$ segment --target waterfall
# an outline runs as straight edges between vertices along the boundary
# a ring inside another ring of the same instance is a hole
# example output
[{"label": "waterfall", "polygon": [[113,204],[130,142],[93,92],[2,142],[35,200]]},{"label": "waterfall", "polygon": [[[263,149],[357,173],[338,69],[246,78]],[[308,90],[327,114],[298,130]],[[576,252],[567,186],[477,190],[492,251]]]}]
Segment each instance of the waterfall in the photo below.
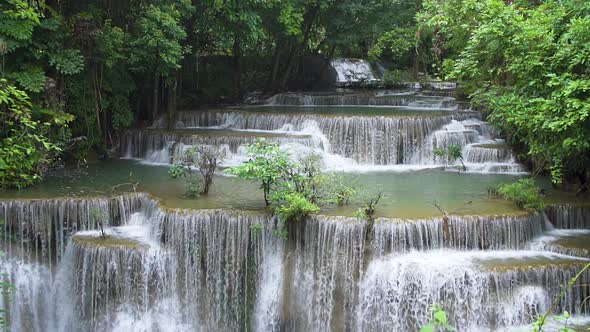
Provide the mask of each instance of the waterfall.
[{"label": "waterfall", "polygon": [[289,301],[284,303],[288,316],[284,318],[285,326],[288,330],[349,330],[353,325],[354,318],[352,314],[358,295],[358,285],[356,281],[362,272],[364,253],[364,241],[366,230],[365,224],[351,218],[339,217],[326,217],[319,216],[311,218],[295,229],[290,229],[293,238],[297,239],[294,243],[290,242],[291,255],[286,263],[289,273],[286,278],[289,282],[285,297]]},{"label": "waterfall", "polygon": [[388,106],[405,107],[415,109],[456,110],[458,106],[453,97],[435,97],[407,94],[376,94],[372,93],[354,94],[350,93],[332,94],[311,94],[289,93],[283,93],[272,96],[268,101],[270,105],[281,106]]},{"label": "waterfall", "polygon": [[[228,161],[234,158],[245,159],[246,152],[245,147],[248,143],[253,143],[258,137],[251,132],[243,131],[213,130],[196,130],[187,132],[182,130],[175,131],[143,130],[128,130],[123,133],[120,138],[119,151],[125,158],[140,159],[150,163],[163,164],[176,163],[181,159],[188,148],[198,146],[209,146],[219,148]],[[305,147],[309,149],[323,150],[322,142],[309,135],[291,133],[279,134],[271,132],[267,133],[256,133],[266,138],[270,142],[275,142],[283,146],[296,145]]]},{"label": "waterfall", "polygon": [[[500,326],[530,323],[535,314],[543,313],[548,307],[551,300],[559,291],[559,286],[551,280],[569,280],[586,262],[552,254],[541,254],[537,252],[521,252],[517,251],[499,252],[460,252],[443,250],[431,252],[413,252],[403,255],[390,255],[372,261],[369,265],[360,286],[359,310],[357,312],[357,330],[382,330],[405,331],[416,330],[430,320],[429,306],[434,303],[441,305],[447,311],[450,321],[466,330],[485,326],[493,329]],[[573,287],[561,304],[561,309],[588,311],[580,306],[589,291],[583,287]],[[514,266],[496,269],[485,266],[498,259],[502,261],[509,259],[514,260]],[[528,259],[539,259],[538,265],[519,268],[518,261]],[[590,275],[586,274],[577,284],[583,285]],[[513,311],[507,311],[504,307],[511,307]]]},{"label": "waterfall", "polygon": [[[3,298],[0,306],[7,308],[12,330],[43,331],[91,330],[136,331],[157,330],[198,331],[271,330],[414,330],[428,321],[430,304],[437,303],[445,308],[452,323],[464,329],[487,326],[491,329],[527,323],[546,309],[565,283],[587,262],[583,259],[547,252],[528,246],[546,230],[544,214],[513,216],[453,216],[423,220],[378,219],[369,237],[367,223],[351,217],[311,216],[301,223],[289,224],[287,239],[274,234],[280,221],[269,215],[251,212],[222,210],[173,210],[161,208],[157,202],[140,193],[103,199],[95,198],[68,200],[31,200],[2,202],[7,225],[27,224],[35,229],[46,223],[63,225],[64,252],[55,259],[41,255],[34,261],[14,250],[2,260],[0,270],[17,289],[10,304]],[[580,305],[590,291],[584,287],[573,287],[557,309],[581,314],[589,311]],[[89,219],[83,219],[95,205],[112,214],[103,240],[99,233]],[[576,219],[575,214],[562,205],[548,214],[563,219]],[[35,247],[22,245],[22,252],[37,251]],[[589,283],[590,275],[585,274],[579,284]],[[6,229],[9,234],[22,228],[11,226]],[[5,248],[14,241],[4,237]]]},{"label": "waterfall", "polygon": [[62,256],[65,250],[68,235],[79,230],[94,229],[98,228],[98,223],[105,225],[118,225],[123,224],[128,220],[131,213],[138,209],[146,195],[138,193],[108,197],[84,198],[72,198],[0,201],[0,219],[4,220],[3,231],[3,250],[10,256],[13,251],[26,252],[35,259],[48,258],[51,265]]},{"label": "waterfall", "polygon": [[463,250],[484,249],[488,250],[507,249],[521,249],[525,247],[526,243],[542,233],[544,228],[544,218],[539,214],[518,216],[449,216],[447,223],[441,218],[422,220],[401,220],[381,218],[374,226],[374,251],[376,255],[380,256],[394,252],[405,252],[413,250],[430,250],[442,248],[453,248]]},{"label": "waterfall", "polygon": [[245,157],[244,145],[254,140],[255,135],[269,135],[269,140],[277,142],[289,150],[298,153],[319,153],[329,169],[361,169],[369,165],[412,165],[425,167],[444,166],[449,162],[442,157],[434,157],[435,149],[447,149],[452,145],[458,145],[461,149],[468,172],[526,174],[523,166],[517,163],[510,150],[503,145],[503,141],[495,139],[495,130],[477,118],[479,114],[472,112],[445,112],[433,114],[410,115],[351,115],[296,112],[279,113],[260,110],[213,110],[177,112],[176,124],[186,130],[230,130],[239,132],[228,137],[215,135],[175,135],[158,131],[128,133],[122,140],[122,151],[128,151],[128,156],[138,157],[149,162],[173,163],[185,148],[197,144],[212,145],[228,151],[230,165],[241,163]]},{"label": "waterfall", "polygon": [[410,161],[415,164],[427,164],[442,165],[449,164],[457,166],[459,161],[449,160],[443,156],[436,156],[434,152],[438,149],[446,151],[452,146],[458,146],[461,150],[462,158],[468,172],[487,173],[527,174],[526,169],[516,161],[511,150],[505,145],[503,140],[495,139],[497,135],[496,129],[490,127],[487,123],[475,118],[471,118],[463,120],[454,120],[433,132],[424,140],[421,147],[415,151]]},{"label": "waterfall", "polygon": [[465,149],[465,161],[471,163],[515,163],[515,159],[514,155],[512,151],[509,147],[500,145],[494,146],[495,145],[472,144]]},{"label": "waterfall", "polygon": [[586,229],[590,228],[590,206],[586,205],[575,205],[562,204],[549,206],[545,210],[549,219],[556,228],[577,229]]},{"label": "waterfall", "polygon": [[566,255],[581,257],[590,257],[590,247],[587,246],[590,235],[590,231],[586,229],[552,229],[536,239],[529,244],[530,249],[548,251]]},{"label": "waterfall", "polygon": [[353,116],[288,113],[274,113],[250,111],[206,111],[204,112],[177,112],[177,119],[186,127],[220,127],[244,130],[286,131],[305,133],[309,130],[313,132],[316,127],[326,139],[330,148],[329,152],[365,164],[382,165],[403,164],[410,163],[412,157],[422,146],[427,136],[453,119],[462,120],[473,117],[476,113],[466,112],[451,113],[447,115],[423,116]]},{"label": "waterfall", "polygon": [[331,61],[332,67],[336,70],[337,76],[337,82],[349,82],[370,81],[375,80],[370,64],[365,60],[359,59],[355,59],[339,58]]}]

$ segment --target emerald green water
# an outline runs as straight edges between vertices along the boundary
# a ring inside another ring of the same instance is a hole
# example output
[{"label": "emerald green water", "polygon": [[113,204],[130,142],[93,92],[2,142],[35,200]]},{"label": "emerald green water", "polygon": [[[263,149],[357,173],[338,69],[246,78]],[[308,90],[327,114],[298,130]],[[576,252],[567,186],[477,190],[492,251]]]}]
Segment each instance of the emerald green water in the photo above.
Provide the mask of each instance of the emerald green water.
[{"label": "emerald green water", "polygon": [[[258,210],[264,208],[262,193],[257,183],[227,176],[217,176],[209,195],[193,199],[184,198],[184,180],[170,178],[167,167],[145,165],[131,160],[112,160],[90,164],[78,169],[67,169],[52,173],[41,183],[25,190],[0,192],[0,199],[22,199],[93,196],[114,194],[133,190],[131,185],[114,186],[126,183],[138,183],[137,190],[148,193],[157,198],[167,207],[200,209],[209,208],[226,208],[248,210]],[[423,218],[440,215],[433,203],[436,202],[450,213],[488,215],[520,213],[512,203],[496,197],[489,197],[486,190],[490,187],[514,181],[516,176],[493,174],[470,174],[451,172],[440,170],[424,170],[403,173],[383,172],[355,174],[343,174],[349,181],[355,184],[363,191],[370,193],[383,192],[384,196],[378,207],[377,216],[408,218]],[[353,203],[347,207],[323,206],[322,213],[332,215],[351,215],[358,206]]]}]

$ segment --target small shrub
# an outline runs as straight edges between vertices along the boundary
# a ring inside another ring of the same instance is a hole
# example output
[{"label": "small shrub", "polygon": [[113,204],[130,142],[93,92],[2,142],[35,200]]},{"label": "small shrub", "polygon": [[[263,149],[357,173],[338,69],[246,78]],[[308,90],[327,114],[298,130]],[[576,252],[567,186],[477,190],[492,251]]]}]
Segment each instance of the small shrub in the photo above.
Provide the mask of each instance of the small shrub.
[{"label": "small shrub", "polygon": [[349,200],[355,195],[356,191],[354,188],[341,184],[343,185],[338,186],[334,192],[335,202],[338,206],[342,206],[347,205],[349,204]]},{"label": "small shrub", "polygon": [[367,220],[368,222],[373,223],[375,219],[376,207],[383,195],[380,191],[377,195],[373,196],[367,196],[365,199],[364,197],[362,205],[353,215],[358,218]]},{"label": "small shrub", "polygon": [[440,306],[435,304],[436,305],[432,305],[430,309],[432,314],[431,318],[428,324],[424,326],[420,329],[420,332],[424,332],[447,331],[455,331],[455,328],[451,326],[448,322],[447,314]]},{"label": "small shrub", "polygon": [[171,177],[175,179],[178,178],[185,176],[187,170],[186,169],[184,166],[177,164],[175,164],[169,167],[168,173]]},{"label": "small shrub", "polygon": [[511,184],[503,184],[499,186],[497,191],[499,195],[508,200],[512,201],[520,208],[532,211],[541,211],[544,207],[543,197],[540,194],[540,190],[536,185],[532,178],[523,178]]},{"label": "small shrub", "polygon": [[197,147],[194,147],[187,150],[183,158],[183,164],[188,167],[194,167],[200,172],[202,177],[201,190],[200,194],[207,195],[213,182],[214,175],[217,168],[222,162],[225,157],[225,153],[217,148],[208,146],[201,146]]},{"label": "small shrub", "polygon": [[442,148],[434,148],[433,151],[434,156],[437,157],[444,158],[447,164],[454,162],[458,160],[460,161],[462,170],[466,172],[466,167],[464,163],[461,145],[453,144],[448,146],[446,149]]},{"label": "small shrub", "polygon": [[200,196],[198,195],[202,192],[203,184],[201,178],[191,174],[187,179],[186,188],[186,196],[190,198],[194,198]]},{"label": "small shrub", "polygon": [[279,204],[275,209],[275,212],[280,218],[283,222],[294,222],[301,221],[307,216],[311,214],[319,212],[319,207],[313,203],[308,200],[303,194],[296,192],[289,192],[281,196],[281,200]]},{"label": "small shrub", "polygon": [[264,229],[264,225],[260,223],[250,224],[250,229],[253,235],[257,236],[257,235],[261,234]]},{"label": "small shrub", "polygon": [[[186,196],[194,198],[200,194],[207,195],[213,182],[215,171],[224,158],[224,153],[217,148],[206,146],[189,148],[184,154],[181,159],[181,164],[175,164],[170,166],[168,173],[172,178],[187,178],[186,191]],[[197,169],[202,177],[195,176],[193,169]]]}]

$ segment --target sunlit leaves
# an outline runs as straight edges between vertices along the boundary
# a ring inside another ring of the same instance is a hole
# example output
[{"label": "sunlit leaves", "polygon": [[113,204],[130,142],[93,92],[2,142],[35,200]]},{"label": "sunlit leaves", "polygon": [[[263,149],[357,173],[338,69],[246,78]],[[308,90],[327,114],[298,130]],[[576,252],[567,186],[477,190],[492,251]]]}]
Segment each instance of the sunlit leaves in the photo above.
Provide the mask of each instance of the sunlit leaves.
[{"label": "sunlit leaves", "polygon": [[131,65],[131,69],[138,72],[155,72],[166,77],[172,71],[180,68],[181,62],[187,49],[180,43],[186,38],[187,34],[181,23],[183,15],[175,5],[162,3],[164,4],[153,4],[147,5],[140,9],[136,28],[134,32],[136,38],[133,38],[130,44],[130,56],[129,61]]},{"label": "sunlit leaves", "polygon": [[32,36],[33,30],[40,22],[40,18],[39,14],[35,8],[29,5],[29,2],[24,0],[9,0],[4,4],[0,5],[0,34],[19,41],[30,39]]}]

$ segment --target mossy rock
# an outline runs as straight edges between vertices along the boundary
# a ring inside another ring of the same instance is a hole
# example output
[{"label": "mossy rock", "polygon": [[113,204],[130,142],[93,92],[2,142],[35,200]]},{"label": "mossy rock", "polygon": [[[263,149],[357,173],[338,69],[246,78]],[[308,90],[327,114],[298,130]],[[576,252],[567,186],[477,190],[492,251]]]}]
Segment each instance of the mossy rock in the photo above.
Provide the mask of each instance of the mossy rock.
[{"label": "mossy rock", "polygon": [[74,235],[71,240],[76,244],[82,247],[99,247],[110,248],[133,249],[146,249],[148,246],[136,240],[130,239],[109,235],[104,236],[94,235]]}]

